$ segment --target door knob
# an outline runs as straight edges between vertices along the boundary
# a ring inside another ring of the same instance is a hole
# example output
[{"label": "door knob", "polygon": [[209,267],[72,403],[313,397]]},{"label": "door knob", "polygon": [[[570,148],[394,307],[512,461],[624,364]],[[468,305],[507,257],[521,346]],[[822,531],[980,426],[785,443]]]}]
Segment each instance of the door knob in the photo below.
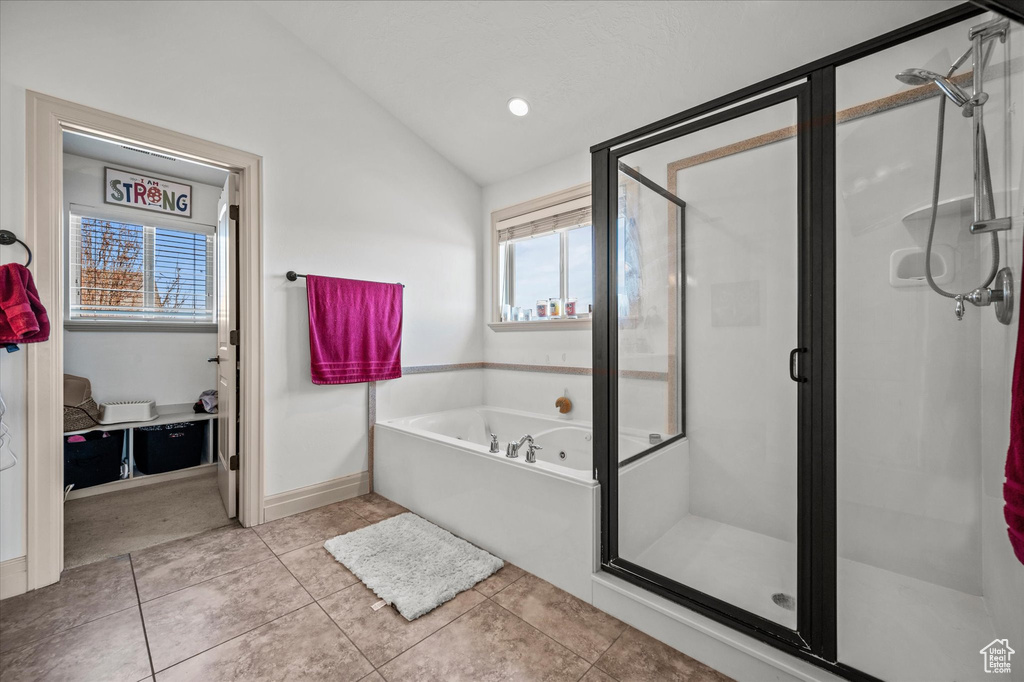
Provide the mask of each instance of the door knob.
[{"label": "door knob", "polygon": [[221,361],[221,359],[218,355],[214,357],[208,359],[208,363],[215,363],[219,364]]}]

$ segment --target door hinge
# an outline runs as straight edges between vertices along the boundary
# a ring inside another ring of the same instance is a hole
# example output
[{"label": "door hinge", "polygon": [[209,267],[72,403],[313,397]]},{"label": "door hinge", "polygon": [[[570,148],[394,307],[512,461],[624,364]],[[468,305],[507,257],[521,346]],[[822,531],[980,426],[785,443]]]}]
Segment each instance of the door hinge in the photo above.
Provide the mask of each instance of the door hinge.
[{"label": "door hinge", "polygon": [[239,457],[236,453],[236,455],[232,455],[229,459],[229,470],[234,471],[238,470],[239,464]]},{"label": "door hinge", "polygon": [[239,334],[238,330],[231,330],[229,333],[229,341],[230,345],[239,346]]},{"label": "door hinge", "polygon": [[229,208],[229,215],[230,219],[237,222],[239,219],[239,205],[235,204],[231,204]]}]

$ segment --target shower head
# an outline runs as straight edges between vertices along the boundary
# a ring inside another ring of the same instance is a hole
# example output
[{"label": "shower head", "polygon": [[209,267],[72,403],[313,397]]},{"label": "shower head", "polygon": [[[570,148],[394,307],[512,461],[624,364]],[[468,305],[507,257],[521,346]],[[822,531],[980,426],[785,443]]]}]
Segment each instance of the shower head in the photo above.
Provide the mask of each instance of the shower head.
[{"label": "shower head", "polygon": [[959,107],[963,107],[970,101],[970,97],[958,86],[944,76],[929,70],[917,68],[911,68],[897,73],[896,79],[906,84],[918,86],[933,83],[944,92],[951,101]]}]

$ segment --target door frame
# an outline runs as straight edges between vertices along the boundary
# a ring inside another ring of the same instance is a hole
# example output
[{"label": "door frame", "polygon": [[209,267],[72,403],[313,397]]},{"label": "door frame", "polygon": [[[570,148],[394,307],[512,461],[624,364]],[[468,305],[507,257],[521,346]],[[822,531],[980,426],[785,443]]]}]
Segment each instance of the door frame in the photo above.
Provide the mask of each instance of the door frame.
[{"label": "door frame", "polygon": [[62,431],[64,286],[63,281],[63,133],[67,131],[87,133],[164,153],[192,159],[239,173],[238,273],[239,363],[239,505],[239,521],[246,527],[262,523],[264,503],[263,373],[262,157],[246,152],[28,90],[26,94],[26,189],[25,240],[33,246],[35,279],[42,305],[55,313],[51,319],[51,338],[47,343],[27,345],[26,550],[27,588],[31,590],[59,581],[63,565],[63,462]]},{"label": "door frame", "polygon": [[[797,498],[797,554],[797,627],[792,629],[620,557],[618,550],[618,469],[684,436],[682,434],[619,462],[617,438],[613,437],[618,423],[618,327],[616,318],[609,313],[600,322],[602,348],[602,392],[608,392],[600,410],[609,417],[595,440],[595,453],[607,463],[598,469],[602,493],[602,508],[609,511],[602,526],[601,569],[662,593],[668,593],[705,615],[717,614],[737,624],[796,647],[810,647],[803,635],[817,630],[817,619],[809,607],[821,601],[811,596],[822,593],[818,573],[809,569],[810,558],[818,552],[819,541],[804,522],[818,513],[813,500],[802,495]],[[794,338],[796,348],[815,350],[811,336],[811,313],[820,280],[810,257],[814,243],[812,210],[815,172],[820,172],[812,158],[812,87],[807,78],[787,86],[758,93],[736,105],[625,144],[595,153],[595,195],[604,194],[602,200],[606,212],[600,232],[600,254],[607,252],[607,278],[601,277],[595,292],[595,311],[617,311],[617,239],[613,227],[617,213],[619,169],[629,176],[628,165],[621,159],[629,154],[687,136],[782,104],[793,103],[796,116],[796,185],[798,270],[797,277],[797,316]],[[796,460],[800,491],[807,489],[822,461],[812,455],[811,434],[819,430],[810,407],[817,384],[803,380],[794,386],[799,420],[793,425],[797,437]],[[681,268],[685,271],[685,233],[676,253]],[[677,321],[676,331],[685,340],[685,318]],[[602,175],[603,188],[597,187],[597,165],[606,167]],[[683,397],[676,406],[682,412],[687,402]],[[679,360],[685,373],[686,355]],[[779,357],[779,367],[789,358]],[[801,372],[806,374],[806,362],[802,362]],[[678,199],[666,192],[667,198]]]}]

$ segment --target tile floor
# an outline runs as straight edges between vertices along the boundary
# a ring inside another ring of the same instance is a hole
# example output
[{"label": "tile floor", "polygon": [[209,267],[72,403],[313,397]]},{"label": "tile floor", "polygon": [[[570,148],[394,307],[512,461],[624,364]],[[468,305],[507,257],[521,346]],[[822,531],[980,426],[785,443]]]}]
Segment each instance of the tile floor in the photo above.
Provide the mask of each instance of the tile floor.
[{"label": "tile floor", "polygon": [[249,529],[229,527],[68,570],[60,583],[0,603],[0,680],[92,680],[114,682],[209,680],[326,680],[339,681],[452,680],[648,681],[721,682],[730,679],[511,564],[481,583],[412,623],[390,608],[371,610],[377,598],[321,547],[325,540],[406,510],[373,493]]}]

